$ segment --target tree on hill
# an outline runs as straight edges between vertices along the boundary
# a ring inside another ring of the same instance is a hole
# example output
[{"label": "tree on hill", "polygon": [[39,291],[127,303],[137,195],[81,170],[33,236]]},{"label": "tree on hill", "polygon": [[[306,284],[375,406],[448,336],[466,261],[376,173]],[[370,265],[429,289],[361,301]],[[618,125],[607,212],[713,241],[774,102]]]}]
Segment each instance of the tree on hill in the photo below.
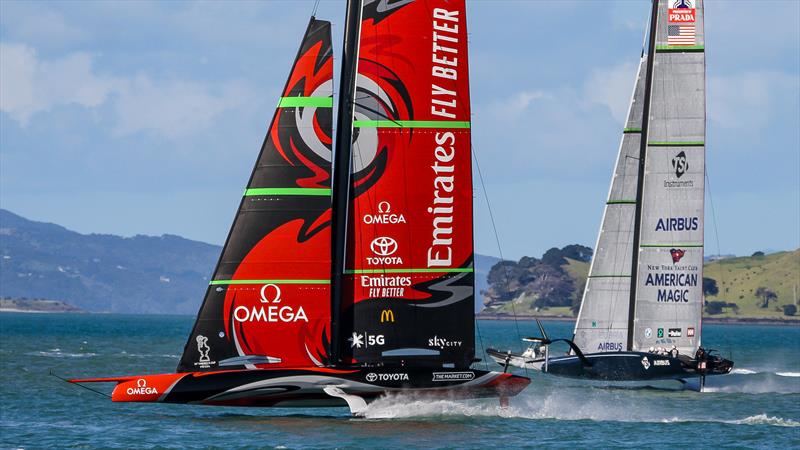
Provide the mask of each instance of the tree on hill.
[{"label": "tree on hill", "polygon": [[711,278],[705,277],[703,279],[703,294],[706,296],[716,296],[719,292],[716,280]]},{"label": "tree on hill", "polygon": [[764,257],[765,255],[766,254],[762,251],[756,251],[750,256],[753,257]]},{"label": "tree on hill", "polygon": [[563,267],[568,263],[567,258],[582,261],[586,260],[591,258],[592,250],[587,247],[576,245],[571,245],[562,249],[551,248],[539,259],[532,257],[523,257],[518,262],[508,261],[503,261],[494,265],[489,272],[487,279],[489,285],[488,289],[482,292],[484,296],[484,303],[488,306],[500,305],[522,296],[532,299],[532,306],[545,307],[572,306],[576,286],[576,282]]},{"label": "tree on hill", "polygon": [[760,307],[765,309],[769,307],[769,302],[778,298],[777,294],[773,291],[766,287],[761,286],[757,288],[754,294],[758,298],[762,300]]}]

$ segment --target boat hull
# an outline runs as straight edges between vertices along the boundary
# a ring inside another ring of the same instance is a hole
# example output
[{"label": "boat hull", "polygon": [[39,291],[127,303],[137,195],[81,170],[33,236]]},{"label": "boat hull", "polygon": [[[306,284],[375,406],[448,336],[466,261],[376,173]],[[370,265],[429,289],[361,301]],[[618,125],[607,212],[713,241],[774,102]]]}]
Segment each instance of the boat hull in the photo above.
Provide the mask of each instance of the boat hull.
[{"label": "boat hull", "polygon": [[563,377],[590,380],[613,381],[683,380],[693,378],[730,373],[733,363],[723,359],[719,366],[711,367],[703,371],[697,369],[695,362],[687,358],[674,357],[641,352],[610,352],[585,354],[588,365],[577,356],[559,356],[549,358],[546,365],[544,358],[526,359],[517,354],[500,352],[490,348],[487,352],[493,360],[504,366],[508,359],[508,364],[544,372]]},{"label": "boat hull", "polygon": [[390,368],[362,368],[351,370],[343,370],[324,368],[301,368],[297,369],[263,369],[198,372],[68,380],[75,383],[100,382],[117,382],[111,398],[117,402],[155,402],[228,406],[275,407],[301,407],[348,406],[342,397],[332,395],[325,389],[333,387],[348,396],[356,396],[368,402],[385,395],[401,393],[458,399],[515,396],[530,383],[528,378],[505,373],[476,370]]}]

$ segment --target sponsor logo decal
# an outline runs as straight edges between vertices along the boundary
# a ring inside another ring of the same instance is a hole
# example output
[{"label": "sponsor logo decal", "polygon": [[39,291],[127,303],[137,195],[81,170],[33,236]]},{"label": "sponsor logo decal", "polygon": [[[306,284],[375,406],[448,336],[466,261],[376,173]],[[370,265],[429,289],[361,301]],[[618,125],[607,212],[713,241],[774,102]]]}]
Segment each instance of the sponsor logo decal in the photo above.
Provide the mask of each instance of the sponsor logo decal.
[{"label": "sponsor logo decal", "polygon": [[368,382],[383,381],[409,381],[408,373],[376,373],[372,372],[367,374],[365,378]]},{"label": "sponsor logo decal", "polygon": [[693,3],[689,0],[678,0],[673,3],[672,8],[668,8],[668,23],[696,23],[696,10],[693,6]]},{"label": "sponsor logo decal", "polygon": [[684,151],[680,151],[672,160],[672,165],[675,170],[676,177],[681,178],[685,174],[689,167],[686,155]]},{"label": "sponsor logo decal", "polygon": [[384,335],[371,335],[367,333],[363,333],[353,332],[351,337],[347,339],[351,344],[351,348],[368,348],[372,346],[382,346],[385,344],[385,340]]},{"label": "sponsor logo decal", "polygon": [[695,329],[693,327],[689,327],[688,329],[687,327],[687,337],[694,337],[695,333]]},{"label": "sponsor logo decal", "polygon": [[370,242],[370,249],[375,256],[366,258],[369,265],[402,264],[402,257],[392,256],[398,249],[398,244],[393,238],[385,236],[379,236]]},{"label": "sponsor logo decal", "polygon": [[432,215],[432,240],[427,252],[427,267],[447,267],[452,265],[452,245],[453,227],[455,178],[454,173],[455,167],[452,163],[455,157],[455,150],[456,134],[449,132],[436,132],[435,139],[437,146],[434,151],[435,157],[434,163],[431,167],[435,173],[432,206],[427,208],[427,212]]},{"label": "sponsor logo decal", "polygon": [[664,336],[664,329],[662,328],[658,328],[657,331],[657,338],[663,338]]},{"label": "sponsor logo decal", "polygon": [[436,382],[449,381],[468,381],[474,379],[475,375],[473,372],[434,372],[432,381]]},{"label": "sponsor logo decal", "polygon": [[667,44],[675,46],[695,45],[695,32],[696,28],[695,25],[668,25],[668,29]]},{"label": "sponsor logo decal", "polygon": [[699,229],[699,217],[668,217],[666,218],[659,218],[654,231],[664,231],[668,232],[675,231],[695,231]]},{"label": "sponsor logo decal", "polygon": [[400,298],[404,296],[406,287],[412,286],[412,280],[410,276],[396,276],[379,274],[381,275],[361,275],[359,278],[362,288],[368,288],[370,298]]},{"label": "sponsor logo decal", "polygon": [[641,363],[645,369],[645,370],[649,370],[650,366],[650,363],[647,357],[646,356],[642,358]]},{"label": "sponsor logo decal", "polygon": [[370,248],[373,253],[379,256],[389,256],[395,253],[397,249],[397,242],[393,238],[389,237],[381,236],[383,237],[378,237],[373,240],[370,245]]},{"label": "sponsor logo decal", "polygon": [[651,328],[647,328],[644,330],[644,334],[645,338],[649,338],[648,339],[652,337],[652,330]]},{"label": "sponsor logo decal", "polygon": [[[645,282],[645,286],[676,287],[694,287],[698,286],[698,274],[676,273],[648,273]],[[689,289],[658,289],[657,302],[689,302]]]},{"label": "sponsor logo decal", "polygon": [[608,351],[606,352],[615,351],[622,351],[623,347],[621,342],[601,342],[598,346],[597,351]]},{"label": "sponsor logo decal", "polygon": [[682,335],[682,329],[680,328],[672,328],[668,329],[668,337],[672,338],[681,337]]},{"label": "sponsor logo decal", "polygon": [[403,224],[407,222],[403,214],[392,213],[391,204],[387,201],[380,201],[377,206],[377,214],[365,214],[362,218],[363,224]]},{"label": "sponsor logo decal", "polygon": [[673,264],[677,264],[683,257],[685,254],[685,250],[681,249],[676,249],[674,248],[669,250],[672,258]]},{"label": "sponsor logo decal", "polygon": [[428,339],[428,346],[443,349],[445,348],[460,347],[462,346],[462,341],[458,341],[441,338],[437,336]]},{"label": "sponsor logo decal", "polygon": [[270,323],[281,322],[285,323],[301,321],[309,322],[302,305],[296,308],[286,305],[279,305],[281,302],[281,291],[279,286],[275,284],[264,284],[260,291],[260,301],[263,305],[249,307],[242,305],[235,308],[233,313],[234,319],[238,322],[266,322]]},{"label": "sponsor logo decal", "polygon": [[380,321],[381,323],[388,322],[394,323],[395,319],[393,311],[390,309],[385,309],[381,311],[380,317]]},{"label": "sponsor logo decal", "polygon": [[126,393],[129,395],[151,395],[159,393],[156,388],[147,386],[146,380],[142,378],[137,380],[137,387],[131,387],[127,388]]},{"label": "sponsor logo decal", "polygon": [[664,187],[669,188],[689,188],[694,187],[694,180],[680,180],[683,175],[687,173],[689,168],[688,159],[684,151],[680,151],[671,161],[671,165],[676,177],[678,180],[664,180]]},{"label": "sponsor logo decal", "polygon": [[665,360],[664,359],[660,360],[654,360],[653,363],[654,366],[670,366],[670,364],[669,360]]},{"label": "sponsor logo decal", "polygon": [[202,368],[208,368],[217,362],[211,360],[209,354],[211,349],[208,343],[208,337],[199,334],[196,338],[197,348],[200,355],[198,361],[193,364]]}]

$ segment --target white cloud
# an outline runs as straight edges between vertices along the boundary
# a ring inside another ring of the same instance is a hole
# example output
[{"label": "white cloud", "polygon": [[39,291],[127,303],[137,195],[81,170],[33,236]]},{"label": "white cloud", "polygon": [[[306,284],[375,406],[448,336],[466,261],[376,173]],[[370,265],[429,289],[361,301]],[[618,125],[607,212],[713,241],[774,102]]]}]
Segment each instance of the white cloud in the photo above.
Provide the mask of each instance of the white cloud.
[{"label": "white cloud", "polygon": [[143,132],[152,132],[173,138],[206,128],[215,117],[227,110],[239,107],[250,97],[250,90],[246,84],[236,81],[213,84],[176,79],[156,81],[145,74],[128,77],[120,77],[96,73],[93,69],[92,55],[79,52],[71,53],[61,58],[50,60],[41,59],[33,48],[19,44],[0,43],[0,110],[25,127],[35,114],[63,106],[76,105],[88,108],[97,108],[111,102],[116,115],[114,131],[121,135]]},{"label": "white cloud", "polygon": [[39,2],[4,2],[0,16],[0,22],[7,36],[14,41],[33,43],[37,46],[51,48],[65,46],[86,41],[89,37],[89,33],[84,30],[75,27],[68,24],[62,15]]},{"label": "white cloud", "polygon": [[62,58],[49,61],[40,60],[35,50],[25,45],[0,43],[0,109],[25,127],[33,114],[49,110],[55,106],[73,104],[88,107],[96,107],[104,103],[116,82],[113,78],[99,77],[92,72],[91,56],[85,53],[72,53]]},{"label": "white cloud", "polygon": [[781,109],[775,106],[780,102],[791,102],[790,108],[797,109],[797,100],[800,95],[800,78],[780,71],[747,71],[731,75],[709,77],[707,84],[709,105],[708,110],[709,119],[725,128],[755,131],[764,127],[772,120],[775,112]]},{"label": "white cloud", "polygon": [[156,83],[147,76],[141,75],[125,82],[113,104],[119,121],[114,131],[119,134],[130,134],[138,132],[154,132],[173,138],[206,128],[211,125],[214,118],[227,110],[233,109],[245,103],[250,92],[243,83],[231,82],[224,83],[218,88],[192,81],[176,80]]},{"label": "white cloud", "polygon": [[625,63],[612,67],[593,70],[584,87],[585,99],[606,106],[611,112],[613,118],[620,124],[625,122],[632,93],[637,74],[638,64]]}]

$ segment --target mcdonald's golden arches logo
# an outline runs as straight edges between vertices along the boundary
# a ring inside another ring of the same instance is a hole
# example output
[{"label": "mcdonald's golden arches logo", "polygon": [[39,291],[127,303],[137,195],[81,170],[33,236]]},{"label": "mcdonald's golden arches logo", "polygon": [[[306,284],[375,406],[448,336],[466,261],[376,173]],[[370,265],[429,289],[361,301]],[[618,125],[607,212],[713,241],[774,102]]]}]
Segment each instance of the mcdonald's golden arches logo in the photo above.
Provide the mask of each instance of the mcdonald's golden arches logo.
[{"label": "mcdonald's golden arches logo", "polygon": [[394,323],[395,319],[393,311],[390,309],[385,309],[381,311],[380,320],[381,323],[388,322]]}]

